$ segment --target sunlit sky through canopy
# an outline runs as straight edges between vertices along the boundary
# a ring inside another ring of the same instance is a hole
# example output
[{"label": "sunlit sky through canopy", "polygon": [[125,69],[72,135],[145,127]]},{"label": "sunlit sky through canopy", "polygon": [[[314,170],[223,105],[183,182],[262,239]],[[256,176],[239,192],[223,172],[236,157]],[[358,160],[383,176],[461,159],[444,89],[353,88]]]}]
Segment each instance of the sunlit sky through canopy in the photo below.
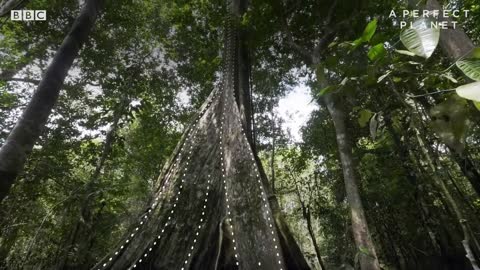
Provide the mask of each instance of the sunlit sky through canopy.
[{"label": "sunlit sky through canopy", "polygon": [[297,142],[301,141],[301,134],[300,130],[303,125],[307,122],[312,111],[316,109],[318,105],[314,102],[312,102],[312,98],[310,94],[310,90],[304,85],[302,84],[295,87],[295,88],[279,101],[279,104],[277,110],[279,118],[280,117],[284,120],[284,124],[283,128],[290,131],[293,141]]}]

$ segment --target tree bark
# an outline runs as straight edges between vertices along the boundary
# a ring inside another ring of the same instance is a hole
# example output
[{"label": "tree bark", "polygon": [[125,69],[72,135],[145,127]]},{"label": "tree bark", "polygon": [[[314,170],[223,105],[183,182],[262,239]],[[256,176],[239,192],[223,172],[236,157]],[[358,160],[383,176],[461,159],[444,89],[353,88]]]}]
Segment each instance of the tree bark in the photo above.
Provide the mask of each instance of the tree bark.
[{"label": "tree bark", "polygon": [[[252,98],[250,84],[251,62],[248,43],[248,34],[247,30],[237,25],[233,34],[237,40],[237,45],[235,50],[235,58],[234,62],[238,63],[238,67],[233,67],[235,75],[234,79],[236,103],[239,109],[243,127],[253,153],[254,158],[262,181],[269,199],[275,219],[275,224],[279,234],[281,247],[285,257],[285,261],[289,269],[309,269],[309,267],[284,218],[277,199],[269,184],[268,179],[261,162],[256,152],[253,122],[253,113]],[[232,12],[237,18],[241,18],[248,8],[249,0],[231,0],[232,8]]]},{"label": "tree bark", "polygon": [[[236,12],[231,12],[227,19],[225,46],[223,82],[220,89],[215,89],[202,107],[192,126],[188,128],[161,178],[161,185],[150,207],[140,219],[138,226],[129,233],[113,252],[96,265],[93,269],[125,269],[132,267],[139,269],[255,269],[259,267],[263,269],[310,269],[301,265],[304,256],[294,250],[297,245],[292,245],[291,235],[279,216],[278,206],[272,197],[263,170],[249,140],[243,114],[239,105],[238,74],[238,24],[239,17]],[[229,3],[229,10],[244,6],[246,2],[236,0]]]},{"label": "tree bark", "polygon": [[334,123],[336,134],[336,138],[341,161],[345,185],[347,199],[351,210],[352,228],[354,239],[358,250],[360,265],[362,270],[380,270],[380,268],[373,242],[370,235],[364,210],[360,196],[355,169],[354,158],[353,160],[351,142],[345,125],[346,119],[343,109],[332,94],[325,96],[325,103]]},{"label": "tree bark", "polygon": [[279,242],[280,238],[274,224],[274,218],[256,162],[248,140],[243,132],[238,108],[235,104],[232,85],[227,77],[224,82],[223,91],[216,90],[214,97],[195,120],[195,126],[191,129],[175,159],[173,166],[165,173],[161,182],[163,186],[156,195],[156,199],[137,225],[109,256],[100,262],[94,269],[128,269],[134,266],[138,269],[231,269],[249,270],[258,268],[267,269],[300,269],[287,267]]},{"label": "tree bark", "polygon": [[[239,64],[235,67],[236,79],[235,96],[239,108],[243,126],[248,139],[251,145],[254,146],[253,127],[252,125],[253,121],[253,113],[251,91],[250,84],[251,62],[248,44],[248,31],[242,27],[238,27],[236,35],[238,36],[238,45],[236,49],[236,58]],[[240,0],[242,1],[235,0],[233,3],[233,14],[240,18],[247,10],[249,4],[249,0]]]},{"label": "tree bark", "polygon": [[28,1],[14,0],[5,0],[0,3],[0,17],[2,17],[8,15],[10,11],[16,8],[19,8],[25,5]]},{"label": "tree bark", "polygon": [[0,150],[0,202],[6,197],[15,179],[22,170],[28,154],[31,152],[36,141],[40,135],[58,98],[60,90],[70,68],[80,49],[87,39],[90,32],[93,27],[102,4],[102,0],[88,0],[79,15],[48,68],[43,78],[32,97],[24,112],[7,138],[5,143]]}]

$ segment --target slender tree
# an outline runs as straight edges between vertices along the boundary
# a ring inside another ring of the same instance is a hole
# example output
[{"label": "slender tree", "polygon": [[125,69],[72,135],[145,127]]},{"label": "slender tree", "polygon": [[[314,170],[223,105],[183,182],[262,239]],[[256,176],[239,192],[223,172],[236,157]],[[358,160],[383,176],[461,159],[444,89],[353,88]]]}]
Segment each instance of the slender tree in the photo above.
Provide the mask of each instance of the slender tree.
[{"label": "slender tree", "polygon": [[[353,157],[351,142],[346,129],[346,119],[344,110],[336,100],[336,96],[333,93],[325,96],[325,103],[335,126],[337,143],[341,161],[348,203],[350,208],[353,234],[359,257],[360,265],[362,270],[376,270],[380,269],[374,245],[370,235],[367,222],[360,195]],[[337,28],[345,24],[345,20],[332,27],[328,24],[332,23],[333,10],[336,8],[336,1],[334,1],[327,16],[325,24],[331,27],[325,32],[321,39],[316,41],[316,45],[313,49],[306,48],[295,42],[285,17],[283,19],[283,29],[287,39],[288,43],[314,72],[321,63],[321,55],[328,45],[334,38]],[[323,84],[318,77],[319,84]]]},{"label": "slender tree", "polygon": [[53,59],[30,101],[0,150],[0,202],[6,197],[15,179],[22,170],[28,154],[32,151],[34,145],[40,135],[57,100],[62,86],[70,68],[80,49],[87,39],[89,34],[93,27],[102,6],[102,0],[87,0],[85,4],[73,25]]},{"label": "slender tree", "polygon": [[353,156],[351,140],[346,127],[346,118],[344,110],[336,99],[339,98],[333,94],[330,94],[325,97],[325,103],[334,123],[336,134],[337,145],[342,165],[347,201],[348,201],[351,213],[352,230],[355,242],[357,246],[358,250],[360,265],[362,270],[367,270],[380,269],[374,245],[370,235],[365,213],[359,191],[358,184],[358,177],[356,173],[356,168]]}]

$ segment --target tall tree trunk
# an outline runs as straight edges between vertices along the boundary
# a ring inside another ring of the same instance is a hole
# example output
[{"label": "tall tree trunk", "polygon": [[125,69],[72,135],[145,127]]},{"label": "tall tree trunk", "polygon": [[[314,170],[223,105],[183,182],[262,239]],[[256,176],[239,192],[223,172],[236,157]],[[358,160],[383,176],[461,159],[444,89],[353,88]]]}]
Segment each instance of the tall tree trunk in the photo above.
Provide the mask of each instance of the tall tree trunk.
[{"label": "tall tree trunk", "polygon": [[103,2],[102,0],[87,0],[85,5],[74,23],[70,32],[65,38],[63,42],[46,71],[45,75],[34,93],[24,112],[7,138],[5,143],[0,150],[0,202],[6,197],[15,179],[23,168],[27,155],[31,152],[36,141],[40,135],[58,98],[60,90],[70,68],[80,49],[87,39],[90,32],[93,27]]},{"label": "tall tree trunk", "polygon": [[[237,27],[236,34],[238,42],[235,57],[239,67],[235,67],[235,90],[236,102],[239,109],[240,115],[245,133],[253,153],[254,158],[259,171],[260,176],[271,205],[276,227],[279,232],[280,243],[288,269],[310,269],[306,261],[284,218],[276,196],[271,188],[266,174],[263,167],[260,159],[257,154],[255,144],[253,121],[253,115],[252,98],[250,84],[251,65],[250,52],[248,44],[248,33],[246,29],[242,27]],[[231,1],[233,5],[232,11],[237,18],[241,18],[247,10],[250,0],[227,0],[227,2]]]},{"label": "tall tree trunk", "polygon": [[[250,84],[251,62],[248,44],[248,32],[242,28],[238,28],[237,31],[238,45],[236,49],[236,56],[238,64],[235,68],[235,73],[237,73],[236,80],[235,95],[241,116],[243,126],[247,137],[251,145],[254,146],[253,127],[252,125],[253,121],[253,111]],[[234,15],[240,17],[246,12],[249,4],[249,0],[232,1],[234,6],[233,11]]]},{"label": "tall tree trunk", "polygon": [[360,265],[362,270],[379,270],[380,268],[373,242],[370,235],[364,210],[360,196],[352,151],[351,141],[346,128],[346,118],[342,107],[336,100],[336,96],[330,94],[325,97],[325,103],[334,123],[336,134],[336,138],[341,161],[345,185],[347,199],[351,210],[352,226],[352,230],[355,242],[358,250]]},{"label": "tall tree trunk", "polygon": [[[278,218],[280,213],[276,199],[272,199],[267,179],[255,153],[252,148],[239,101],[238,43],[239,8],[246,7],[246,1],[229,1],[230,14],[227,19],[223,81],[221,89],[215,89],[202,107],[193,125],[188,128],[161,178],[161,185],[150,208],[140,220],[137,227],[133,229],[117,247],[115,251],[103,259],[94,269],[125,269],[132,267],[139,269],[256,269],[309,269],[300,252],[295,252],[296,243],[292,244],[290,232]],[[245,101],[241,104],[250,104]]]},{"label": "tall tree trunk", "polygon": [[[216,90],[195,120],[195,125],[190,131],[175,158],[172,166],[162,177],[162,186],[146,215],[109,256],[99,263],[94,269],[128,269],[134,266],[138,269],[234,269],[247,270],[259,268],[266,269],[300,269],[287,267],[280,246],[278,232],[274,225],[273,213],[268,203],[268,198],[249,144],[241,126],[240,114],[234,100],[232,82],[227,70],[222,91]],[[227,63],[232,58],[226,58]]]}]

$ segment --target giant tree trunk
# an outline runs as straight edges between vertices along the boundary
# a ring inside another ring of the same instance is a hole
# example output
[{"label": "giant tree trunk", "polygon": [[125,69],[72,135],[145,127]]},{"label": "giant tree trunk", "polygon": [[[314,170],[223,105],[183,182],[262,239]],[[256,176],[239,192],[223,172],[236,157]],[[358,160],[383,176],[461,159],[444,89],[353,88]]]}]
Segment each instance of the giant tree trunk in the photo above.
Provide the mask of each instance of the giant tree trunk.
[{"label": "giant tree trunk", "polygon": [[0,202],[5,198],[16,177],[23,168],[27,155],[31,152],[34,145],[46,123],[53,107],[58,99],[60,89],[69,70],[81,47],[86,40],[93,26],[101,7],[102,0],[88,0],[74,23],[70,32],[65,38],[61,46],[54,57],[43,78],[22,115],[9,135],[5,143],[0,150]]},{"label": "giant tree trunk", "polygon": [[133,266],[137,269],[247,269],[287,269],[280,246],[279,238],[270,206],[252,151],[242,127],[239,111],[234,99],[231,81],[227,77],[222,89],[216,90],[204,110],[195,121],[195,125],[187,135],[170,168],[162,179],[162,188],[157,192],[155,200],[138,225],[111,255],[98,264],[94,269],[129,269]]},{"label": "giant tree trunk", "polygon": [[336,97],[331,94],[325,97],[325,102],[328,110],[332,118],[335,127],[337,143],[341,161],[345,185],[347,199],[351,210],[352,230],[357,249],[357,253],[359,257],[360,265],[362,270],[379,270],[380,268],[373,242],[370,235],[365,214],[360,196],[354,161],[352,155],[352,148],[349,136],[346,129],[345,122],[345,114],[340,104],[336,101]]},{"label": "giant tree trunk", "polygon": [[[239,63],[234,67],[234,71],[237,75],[236,81],[235,92],[236,102],[239,108],[241,120],[247,136],[247,138],[252,146],[254,145],[252,120],[253,116],[252,99],[251,95],[250,82],[251,60],[250,58],[247,38],[248,34],[246,30],[242,28],[237,28],[235,33],[237,41],[236,48],[236,61]],[[240,17],[247,11],[249,0],[234,0],[232,3],[232,12],[235,16]]]},{"label": "giant tree trunk", "polygon": [[[235,83],[235,99],[239,110],[241,121],[254,156],[265,191],[269,199],[275,219],[275,224],[279,232],[280,244],[285,256],[285,261],[289,269],[309,269],[308,264],[304,258],[302,253],[287,224],[283,217],[280,206],[272,188],[270,187],[268,179],[261,162],[256,152],[254,133],[255,133],[252,97],[250,78],[251,68],[251,62],[248,43],[248,31],[243,27],[238,27],[238,21],[236,27],[232,31],[232,38],[236,39],[231,50],[235,52],[235,56],[232,51],[232,57],[236,58],[230,62],[232,64],[237,63],[231,69],[235,76],[233,79]],[[237,18],[241,18],[247,10],[249,4],[249,0],[229,0],[226,2],[231,2],[231,11]]]},{"label": "giant tree trunk", "polygon": [[[187,129],[161,179],[161,184],[150,207],[140,219],[138,226],[132,229],[113,252],[96,265],[93,269],[244,269],[309,269],[291,235],[280,216],[277,200],[271,194],[263,169],[250,143],[251,136],[248,132],[248,108],[250,101],[241,97],[248,82],[242,81],[238,44],[238,12],[232,12],[235,16],[229,16],[227,28],[224,60],[225,62],[222,87],[214,90],[201,109],[192,126]],[[234,5],[230,11],[243,7],[246,1],[232,1]]]}]

